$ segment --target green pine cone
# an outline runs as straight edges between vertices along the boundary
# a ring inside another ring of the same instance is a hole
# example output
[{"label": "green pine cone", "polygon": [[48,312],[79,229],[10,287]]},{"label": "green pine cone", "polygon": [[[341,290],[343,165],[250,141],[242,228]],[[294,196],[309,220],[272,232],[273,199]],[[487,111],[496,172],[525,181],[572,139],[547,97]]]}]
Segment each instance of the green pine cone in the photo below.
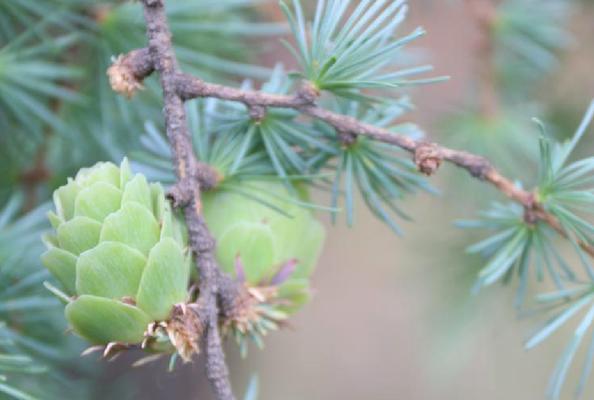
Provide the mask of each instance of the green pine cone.
[{"label": "green pine cone", "polygon": [[[66,318],[75,332],[97,346],[116,342],[124,345],[147,344],[147,339],[156,339],[154,326],[166,326],[178,304],[187,302],[191,255],[188,249],[185,224],[176,217],[165,198],[160,184],[148,184],[143,174],[132,175],[125,159],[119,168],[111,163],[99,163],[90,168],[80,170],[76,176],[54,192],[55,213],[50,211],[49,218],[56,232],[46,238],[48,249],[42,256],[43,263],[59,282],[70,300],[65,309]],[[172,346],[155,346],[151,349],[174,351]]]},{"label": "green pine cone", "polygon": [[[242,356],[247,354],[248,341],[253,341],[259,348],[263,347],[263,337],[270,331],[280,328],[289,316],[310,299],[309,277],[313,271],[325,238],[325,230],[310,211],[290,201],[291,196],[283,184],[267,182],[241,182],[233,186],[232,190],[218,189],[203,195],[203,210],[206,221],[217,242],[217,258],[222,269],[244,284],[235,306],[222,322],[222,332],[232,334],[239,345]],[[300,187],[301,198],[307,198],[307,193]]]},{"label": "green pine cone", "polygon": [[[236,257],[240,258],[246,283],[254,287],[279,284],[279,296],[289,301],[284,303],[283,310],[292,312],[308,300],[308,279],[313,271],[325,238],[325,229],[310,211],[290,201],[291,196],[282,183],[264,182],[243,182],[233,186],[234,191],[218,190],[204,194],[203,208],[206,221],[217,242],[217,258],[223,270],[236,275],[237,263]],[[276,279],[283,266],[291,262],[295,263],[294,270],[280,282]],[[267,204],[253,200],[251,196],[264,199]],[[302,199],[307,197],[306,191],[301,190]],[[249,197],[239,193],[247,193]]]}]

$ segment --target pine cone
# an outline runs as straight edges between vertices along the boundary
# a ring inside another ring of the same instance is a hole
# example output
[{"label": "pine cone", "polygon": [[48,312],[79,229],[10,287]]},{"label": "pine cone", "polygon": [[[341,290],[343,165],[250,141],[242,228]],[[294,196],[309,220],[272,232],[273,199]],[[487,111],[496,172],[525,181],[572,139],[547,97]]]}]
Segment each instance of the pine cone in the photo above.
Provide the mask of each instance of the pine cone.
[{"label": "pine cone", "polygon": [[[280,183],[243,181],[234,185],[232,190],[221,189],[206,193],[203,197],[203,208],[206,221],[217,242],[217,258],[222,269],[244,283],[245,290],[237,301],[234,311],[223,324],[224,331],[233,333],[245,353],[246,347],[245,339],[250,338],[261,346],[261,336],[283,324],[290,314],[296,311],[310,299],[309,277],[313,271],[325,238],[325,229],[311,212],[295,203],[285,187]],[[299,188],[302,201],[307,199],[307,193]]]},{"label": "pine cone", "polygon": [[100,163],[90,168],[79,171],[76,177],[54,192],[55,213],[51,211],[48,216],[56,232],[45,239],[49,249],[42,256],[43,263],[61,284],[70,300],[65,309],[66,318],[75,332],[96,345],[119,344],[126,346],[140,344],[154,351],[175,351],[172,345],[163,346],[162,340],[176,333],[167,331],[168,323],[177,304],[186,306],[192,253],[188,250],[186,226],[172,211],[159,184],[149,184],[143,175],[132,175],[125,159],[119,168],[111,163]]}]

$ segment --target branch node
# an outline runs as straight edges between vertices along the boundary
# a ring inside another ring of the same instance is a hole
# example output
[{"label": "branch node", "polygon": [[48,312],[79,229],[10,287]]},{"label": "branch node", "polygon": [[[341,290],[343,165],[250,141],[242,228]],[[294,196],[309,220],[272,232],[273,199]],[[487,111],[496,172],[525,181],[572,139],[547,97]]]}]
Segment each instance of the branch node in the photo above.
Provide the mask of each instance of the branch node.
[{"label": "branch node", "polygon": [[430,176],[436,173],[442,163],[443,157],[437,145],[433,143],[424,143],[419,144],[416,148],[414,152],[414,162],[420,172],[428,176]]},{"label": "branch node", "polygon": [[210,165],[201,161],[197,161],[195,168],[195,177],[199,183],[201,191],[206,191],[211,190],[216,187],[224,178],[222,174],[216,169]]},{"label": "branch node", "polygon": [[540,220],[542,216],[535,210],[532,208],[525,207],[524,210],[523,219],[525,223],[531,226],[533,226]]},{"label": "branch node", "polygon": [[529,193],[526,198],[524,205],[523,221],[530,226],[534,226],[539,220],[543,218],[543,211],[540,206],[536,201],[536,199],[533,193]]},{"label": "branch node", "polygon": [[206,93],[206,83],[202,80],[188,75],[184,73],[179,72],[175,74],[175,81],[176,91],[182,100],[186,101],[197,97],[205,97]]},{"label": "branch node", "polygon": [[344,147],[349,147],[356,143],[357,139],[357,135],[351,132],[337,129],[337,135],[339,139],[339,140]]},{"label": "branch node", "polygon": [[493,168],[489,161],[481,157],[473,157],[472,160],[466,167],[471,176],[480,180],[485,180],[488,174]]},{"label": "branch node", "polygon": [[190,179],[186,178],[180,180],[174,185],[170,188],[165,197],[170,200],[174,208],[182,208],[190,204],[193,196],[193,192],[191,183]]},{"label": "branch node", "polygon": [[136,92],[144,88],[142,83],[144,79],[152,73],[154,69],[153,63],[149,54],[148,49],[144,48],[131,51],[125,55],[119,55],[114,59],[112,64],[107,71],[111,87],[114,91],[129,98],[133,97]]},{"label": "branch node", "polygon": [[261,122],[266,116],[267,109],[263,106],[257,105],[250,105],[248,106],[250,118],[253,120],[257,122]]},{"label": "branch node", "polygon": [[305,81],[296,93],[296,97],[304,104],[314,104],[319,97],[320,93],[319,89],[312,83],[308,81]]}]

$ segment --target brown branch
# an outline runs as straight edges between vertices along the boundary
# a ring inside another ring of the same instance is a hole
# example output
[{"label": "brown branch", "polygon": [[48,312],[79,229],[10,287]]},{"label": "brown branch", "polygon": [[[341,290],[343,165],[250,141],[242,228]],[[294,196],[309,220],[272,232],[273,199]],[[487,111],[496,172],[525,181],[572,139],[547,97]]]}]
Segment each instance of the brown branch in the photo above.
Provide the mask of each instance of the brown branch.
[{"label": "brown branch", "polygon": [[111,86],[113,90],[130,98],[139,90],[143,88],[142,81],[154,71],[154,65],[148,48],[144,48],[131,51],[125,55],[121,55],[117,57],[107,71]]},{"label": "brown branch", "polygon": [[183,104],[184,100],[178,92],[176,77],[179,73],[179,68],[172,44],[164,6],[164,0],[143,0],[144,12],[147,27],[148,49],[135,50],[127,55],[119,58],[115,65],[119,66],[123,73],[116,71],[110,75],[112,84],[120,75],[139,83],[155,69],[159,74],[164,98],[164,113],[167,136],[172,150],[178,184],[170,195],[175,197],[173,203],[183,207],[192,249],[195,253],[200,276],[200,292],[198,302],[198,314],[205,329],[203,340],[206,356],[206,373],[217,399],[222,400],[231,400],[235,398],[232,392],[218,328],[218,319],[219,313],[217,297],[219,282],[223,282],[226,290],[232,290],[234,286],[229,277],[221,273],[214,256],[215,242],[206,225],[201,212],[201,184],[207,186],[206,179],[212,177],[211,171],[206,169],[206,164],[199,163],[194,154]]},{"label": "brown branch", "polygon": [[[180,97],[185,100],[196,98],[209,97],[243,103],[250,109],[271,107],[296,109],[303,114],[323,121],[335,128],[338,133],[365,136],[378,141],[394,145],[413,154],[416,165],[424,172],[435,173],[442,160],[446,161],[466,170],[475,178],[490,183],[507,197],[519,203],[549,225],[563,237],[568,238],[568,234],[555,217],[543,209],[532,193],[516,186],[512,180],[504,176],[485,158],[474,154],[419,140],[415,140],[386,129],[367,124],[349,116],[336,113],[318,106],[316,100],[319,94],[309,85],[304,85],[293,95],[281,95],[252,90],[245,90],[206,82],[200,79],[187,74],[178,73],[175,77],[175,85]],[[594,247],[584,242],[578,242],[581,248],[594,257]],[[430,164],[431,168],[423,168]]]}]

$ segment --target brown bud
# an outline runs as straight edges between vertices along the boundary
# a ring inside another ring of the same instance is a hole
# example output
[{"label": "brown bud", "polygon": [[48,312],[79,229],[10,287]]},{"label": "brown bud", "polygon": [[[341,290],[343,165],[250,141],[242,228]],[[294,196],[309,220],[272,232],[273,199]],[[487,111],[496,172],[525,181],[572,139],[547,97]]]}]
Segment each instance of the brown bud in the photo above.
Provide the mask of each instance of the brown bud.
[{"label": "brown bud", "polygon": [[266,107],[261,106],[257,105],[253,105],[249,107],[249,114],[251,119],[257,122],[261,122],[266,116],[266,111],[267,113]]},{"label": "brown bud", "polygon": [[298,90],[297,95],[304,103],[308,104],[312,104],[316,102],[320,95],[320,90],[312,83],[308,81],[305,81]]},{"label": "brown bud", "polygon": [[430,176],[434,174],[440,167],[442,161],[442,157],[438,149],[434,144],[425,143],[420,145],[415,149],[414,160],[415,164],[421,173]]},{"label": "brown bud", "polygon": [[356,143],[357,139],[357,135],[351,132],[342,131],[338,131],[337,134],[340,141],[342,145],[346,148],[351,146]]},{"label": "brown bud", "polygon": [[204,327],[197,314],[198,309],[183,304],[179,304],[174,307],[171,319],[168,322],[165,329],[171,342],[176,348],[179,354],[184,362],[189,362],[194,354],[198,354],[200,350],[198,344],[201,337],[204,331]]},{"label": "brown bud", "polygon": [[137,54],[133,52],[125,56],[121,55],[117,57],[107,71],[111,87],[116,92],[130,98],[139,90],[145,88],[142,84],[142,80],[144,76],[138,74],[133,67],[133,57]]}]

